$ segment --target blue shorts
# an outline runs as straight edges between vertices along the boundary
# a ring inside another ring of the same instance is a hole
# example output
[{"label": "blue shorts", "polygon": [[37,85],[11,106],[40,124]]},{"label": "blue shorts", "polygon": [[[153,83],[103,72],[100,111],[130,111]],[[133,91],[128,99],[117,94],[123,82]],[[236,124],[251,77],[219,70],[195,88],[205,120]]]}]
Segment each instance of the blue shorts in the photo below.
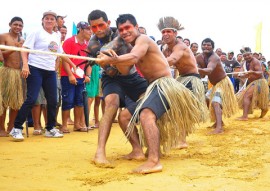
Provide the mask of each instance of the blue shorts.
[{"label": "blue shorts", "polygon": [[73,106],[83,106],[83,95],[82,93],[84,89],[84,85],[85,86],[83,82],[85,80],[82,78],[77,78],[77,85],[70,84],[69,80],[67,76],[63,76],[61,77],[62,95],[62,110],[69,110],[73,108],[75,107]]}]

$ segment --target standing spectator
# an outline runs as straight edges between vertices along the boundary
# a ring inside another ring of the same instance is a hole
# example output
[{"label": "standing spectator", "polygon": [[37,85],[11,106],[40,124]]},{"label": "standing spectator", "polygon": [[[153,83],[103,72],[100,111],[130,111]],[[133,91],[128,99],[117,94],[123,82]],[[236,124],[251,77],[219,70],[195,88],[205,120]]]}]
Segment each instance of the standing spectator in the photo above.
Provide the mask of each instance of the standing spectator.
[{"label": "standing spectator", "polygon": [[183,41],[183,38],[181,36],[177,36],[176,39],[179,40]]},{"label": "standing spectator", "polygon": [[217,48],[215,52],[219,57],[221,56],[223,52],[221,48]]},{"label": "standing spectator", "polygon": [[195,56],[197,56],[199,54],[198,51],[198,44],[196,42],[192,42],[194,43],[191,43],[190,48],[194,55]]},{"label": "standing spectator", "polygon": [[63,20],[68,16],[65,16],[57,15],[56,20],[57,24],[56,25],[59,32],[60,30],[64,25],[65,21]]},{"label": "standing spectator", "polygon": [[[45,136],[50,137],[58,138],[64,136],[58,130],[54,128],[55,124],[57,100],[57,90],[56,79],[55,64],[57,56],[45,54],[39,54],[33,53],[21,52],[22,60],[23,64],[22,68],[21,77],[26,78],[27,84],[27,97],[25,101],[19,111],[17,116],[15,120],[14,127],[10,133],[16,142],[25,140],[22,134],[23,126],[22,126],[26,119],[38,96],[41,86],[43,89],[47,102],[47,120]],[[42,51],[63,53],[63,52],[59,36],[52,30],[56,24],[56,13],[51,11],[43,12],[42,23],[42,28],[29,34],[24,43],[23,46],[25,48]],[[63,60],[67,62],[75,68],[75,65],[66,57],[62,57]]]},{"label": "standing spectator", "polygon": [[[227,56],[227,60],[224,61],[225,66],[224,67],[226,73],[230,73],[235,72],[236,67],[237,68],[240,68],[241,67],[239,63],[235,60],[234,56],[234,52],[233,51],[229,51]],[[228,74],[228,76],[230,79],[233,85],[235,91],[236,93],[235,82],[235,78],[233,74]]]},{"label": "standing spectator", "polygon": [[139,28],[138,26],[138,29],[141,34],[143,34],[147,35],[146,29],[144,27],[140,26]]},{"label": "standing spectator", "polygon": [[[70,66],[64,61],[61,71],[62,100],[62,124],[61,131],[64,133],[69,133],[67,126],[68,119],[70,115],[70,110],[74,107],[74,131],[85,132],[88,130],[85,124],[85,120],[83,110],[83,100],[82,93],[86,83],[90,82],[89,75],[90,71],[87,71],[87,75],[80,75],[74,74],[71,70]],[[77,28],[78,34],[71,37],[66,40],[63,45],[63,49],[67,54],[76,55],[86,56],[86,49],[91,35],[91,31],[88,23],[83,21],[82,21],[77,24]],[[83,61],[80,59],[70,59],[76,64],[74,65],[78,65]],[[84,71],[84,64],[79,66],[78,70]],[[87,68],[90,70],[90,67]]]},{"label": "standing spectator", "polygon": [[66,38],[67,32],[67,28],[64,24],[60,29],[59,32],[60,30],[61,36],[61,42],[65,42],[64,41]]},{"label": "standing spectator", "polygon": [[187,45],[185,46],[190,47],[190,40],[187,38],[186,38],[182,41]]},{"label": "standing spectator", "polygon": [[[244,83],[244,81],[239,78],[237,74],[235,77],[235,93],[237,93],[240,89],[240,87],[242,87]],[[243,61],[243,56],[240,52],[239,54],[237,54],[236,60],[240,65],[240,67],[238,68],[236,68],[235,72],[239,72],[241,68],[243,65],[244,59]]]},{"label": "standing spectator", "polygon": [[[4,65],[0,69],[0,89],[2,100],[0,103],[0,136],[8,136],[8,134],[14,126],[14,121],[21,106],[23,102],[23,93],[21,75],[20,77],[21,60],[20,53],[15,51],[9,50],[2,50]],[[9,32],[0,35],[0,44],[10,46],[21,47],[24,41],[21,37],[21,32],[23,28],[23,20],[19,17],[13,17],[9,24],[10,28]],[[7,129],[6,133],[5,127],[6,109],[9,107],[10,112],[9,113],[9,120]],[[2,105],[4,109],[2,114],[1,110]]]}]

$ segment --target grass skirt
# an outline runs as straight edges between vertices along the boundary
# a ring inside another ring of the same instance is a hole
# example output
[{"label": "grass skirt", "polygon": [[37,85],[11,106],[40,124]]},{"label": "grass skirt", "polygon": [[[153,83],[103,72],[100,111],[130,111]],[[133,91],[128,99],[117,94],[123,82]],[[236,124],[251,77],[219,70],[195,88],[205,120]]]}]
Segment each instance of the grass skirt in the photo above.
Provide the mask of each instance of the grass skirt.
[{"label": "grass skirt", "polygon": [[243,108],[243,104],[244,96],[247,90],[253,85],[255,86],[254,89],[251,104],[250,103],[249,113],[252,114],[254,109],[258,108],[264,110],[268,109],[268,105],[269,99],[268,100],[269,92],[269,88],[268,83],[266,79],[259,79],[252,82],[242,91],[237,95],[238,103],[239,106],[242,110]]},{"label": "grass skirt", "polygon": [[[160,144],[163,148],[163,152],[169,152],[170,148],[178,146],[179,141],[183,139],[183,132],[186,132],[186,136],[195,129],[195,124],[200,122],[200,108],[197,107],[201,105],[199,101],[193,94],[193,93],[176,80],[172,78],[164,77],[153,81],[148,87],[143,98],[140,101],[133,115],[126,132],[127,136],[133,131],[136,124],[137,118],[138,120],[140,110],[143,104],[155,87],[157,87],[160,97],[164,104],[165,109],[165,104],[161,95],[165,97],[169,105],[170,109],[163,114],[161,118],[157,120],[157,125],[159,129],[160,135]],[[143,146],[147,146],[145,140],[143,136],[143,131],[140,125],[139,133],[140,137],[140,141]]]},{"label": "grass skirt", "polygon": [[[219,91],[221,96],[222,102],[222,116],[226,118],[228,118],[232,116],[238,112],[238,106],[236,97],[234,93],[234,89],[232,84],[229,78],[227,77],[225,77],[225,78],[212,87],[212,90],[210,96],[210,101],[209,103],[211,104],[216,92]],[[215,116],[214,110],[212,106],[208,108],[210,108],[211,120],[212,121],[216,121]]]},{"label": "grass skirt", "polygon": [[24,101],[23,98],[22,81],[19,69],[17,69],[6,67],[1,67],[0,70],[0,89],[2,97],[2,102],[4,107],[9,107],[15,110],[19,110]]},{"label": "grass skirt", "polygon": [[202,104],[201,109],[202,109],[200,114],[201,118],[200,117],[200,122],[206,122],[209,118],[209,110],[207,106],[205,92],[205,90],[203,82],[198,77],[192,76],[180,76],[176,79],[185,86],[190,82],[192,85],[192,91],[195,96],[200,102]]}]

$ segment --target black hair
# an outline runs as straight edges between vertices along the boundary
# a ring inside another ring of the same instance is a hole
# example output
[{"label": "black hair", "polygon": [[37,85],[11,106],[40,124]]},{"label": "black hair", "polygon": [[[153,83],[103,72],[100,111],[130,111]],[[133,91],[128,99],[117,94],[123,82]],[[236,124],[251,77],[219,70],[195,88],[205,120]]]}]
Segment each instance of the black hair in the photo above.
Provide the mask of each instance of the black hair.
[{"label": "black hair", "polygon": [[123,14],[119,15],[119,16],[116,21],[116,25],[118,29],[118,25],[121,24],[126,23],[124,22],[130,21],[135,27],[137,24],[137,22],[135,17],[131,14]]},{"label": "black hair", "polygon": [[188,38],[184,38],[186,39],[183,39],[183,41],[187,40],[190,44],[190,40]]},{"label": "black hair", "polygon": [[93,11],[89,13],[88,18],[88,20],[89,24],[91,20],[96,20],[102,18],[103,18],[103,19],[106,23],[108,20],[107,14],[103,11],[99,10],[93,10]]},{"label": "black hair", "polygon": [[146,31],[144,32],[147,33],[146,28],[142,26],[139,26],[138,29],[142,29]]},{"label": "black hair", "polygon": [[204,43],[209,43],[210,42],[212,46],[213,50],[214,48],[214,41],[212,39],[208,38],[207,38],[203,40],[201,44],[202,45]]},{"label": "black hair", "polygon": [[21,17],[16,17],[18,16],[14,17],[13,17],[10,22],[10,24],[11,24],[16,21],[21,21],[23,24],[23,21]]},{"label": "black hair", "polygon": [[190,46],[192,49],[193,45],[197,45],[198,47],[198,43],[194,42],[193,43],[192,42]]},{"label": "black hair", "polygon": [[221,55],[223,55],[227,56],[228,55],[224,52],[222,52]]}]

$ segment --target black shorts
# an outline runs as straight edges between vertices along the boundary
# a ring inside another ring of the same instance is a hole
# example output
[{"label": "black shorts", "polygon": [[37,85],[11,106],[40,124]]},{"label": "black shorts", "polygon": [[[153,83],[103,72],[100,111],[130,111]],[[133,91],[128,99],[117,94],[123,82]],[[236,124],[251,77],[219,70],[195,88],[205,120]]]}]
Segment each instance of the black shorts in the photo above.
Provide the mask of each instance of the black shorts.
[{"label": "black shorts", "polygon": [[104,99],[107,95],[115,93],[119,95],[120,101],[120,107],[125,107],[125,97],[126,95],[132,100],[135,102],[139,99],[140,95],[142,95],[146,90],[148,85],[147,81],[143,78],[136,72],[132,74],[124,76],[120,75],[117,75],[113,77],[111,77],[103,73],[102,78],[102,87]]},{"label": "black shorts", "polygon": [[[184,86],[187,88],[191,91],[193,92],[192,83],[191,81],[189,82]],[[189,74],[185,75],[182,75],[182,77],[189,76],[194,76],[200,79],[200,75],[198,74]]]},{"label": "black shorts", "polygon": [[[143,104],[140,110],[141,111],[146,108],[151,109],[154,114],[155,112],[156,118],[157,119],[158,119],[167,111],[165,110],[170,110],[169,105],[166,99],[162,94],[159,95],[157,88],[158,87],[155,87],[149,96]],[[160,95],[161,95],[162,99],[161,101]],[[165,103],[165,108],[164,106]]]}]

